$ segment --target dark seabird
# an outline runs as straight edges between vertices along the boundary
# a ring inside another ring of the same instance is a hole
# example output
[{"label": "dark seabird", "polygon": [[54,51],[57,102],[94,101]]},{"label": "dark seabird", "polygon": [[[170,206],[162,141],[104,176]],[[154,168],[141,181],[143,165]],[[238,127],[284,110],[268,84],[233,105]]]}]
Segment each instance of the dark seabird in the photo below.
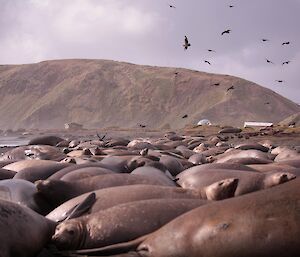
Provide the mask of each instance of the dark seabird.
[{"label": "dark seabird", "polygon": [[283,65],[288,64],[292,61],[286,61],[281,64]]},{"label": "dark seabird", "polygon": [[266,105],[267,105],[271,104],[268,102],[263,103]]},{"label": "dark seabird", "polygon": [[229,5],[229,8],[233,8],[234,6],[233,5]]},{"label": "dark seabird", "polygon": [[229,29],[224,31],[221,33],[221,35],[228,34],[232,31]]},{"label": "dark seabird", "polygon": [[285,81],[281,80],[274,80],[279,83],[283,83]]},{"label": "dark seabird", "polygon": [[282,45],[289,45],[290,44],[289,40],[288,42],[283,42]]},{"label": "dark seabird", "polygon": [[189,116],[186,114],[181,117],[183,118],[187,118]]},{"label": "dark seabird", "polygon": [[138,125],[142,128],[145,128],[146,126],[147,125],[140,124]]},{"label": "dark seabird", "polygon": [[210,65],[212,64],[208,61],[206,60],[205,60],[204,62]]},{"label": "dark seabird", "polygon": [[211,49],[207,49],[208,52],[217,52],[215,50]]},{"label": "dark seabird", "polygon": [[266,58],[267,63],[269,63],[274,64],[274,63]]},{"label": "dark seabird", "polygon": [[172,8],[177,8],[173,5],[170,5],[169,3],[169,7]]},{"label": "dark seabird", "polygon": [[191,45],[188,40],[187,36],[185,36],[185,40],[184,45],[183,45],[185,50],[187,50],[190,45],[191,47]]},{"label": "dark seabird", "polygon": [[219,86],[221,84],[219,83],[215,83],[211,85],[215,86]]},{"label": "dark seabird", "polygon": [[227,91],[235,89],[234,88],[234,86],[230,86],[232,87],[227,88]]},{"label": "dark seabird", "polygon": [[262,39],[263,42],[271,41],[269,39]]},{"label": "dark seabird", "polygon": [[108,133],[105,134],[101,137],[98,133],[98,131],[96,134],[99,140],[102,141],[103,141],[107,134]]}]

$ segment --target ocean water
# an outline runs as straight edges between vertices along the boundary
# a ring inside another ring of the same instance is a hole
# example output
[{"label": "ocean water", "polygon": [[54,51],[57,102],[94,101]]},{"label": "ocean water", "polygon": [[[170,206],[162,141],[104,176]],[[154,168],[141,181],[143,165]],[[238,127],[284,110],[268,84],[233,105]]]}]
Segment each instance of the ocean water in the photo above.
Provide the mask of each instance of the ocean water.
[{"label": "ocean water", "polygon": [[6,147],[4,146],[11,147],[12,147],[24,145],[28,144],[29,140],[28,138],[25,138],[17,136],[7,136],[5,137],[0,137],[0,147]]}]

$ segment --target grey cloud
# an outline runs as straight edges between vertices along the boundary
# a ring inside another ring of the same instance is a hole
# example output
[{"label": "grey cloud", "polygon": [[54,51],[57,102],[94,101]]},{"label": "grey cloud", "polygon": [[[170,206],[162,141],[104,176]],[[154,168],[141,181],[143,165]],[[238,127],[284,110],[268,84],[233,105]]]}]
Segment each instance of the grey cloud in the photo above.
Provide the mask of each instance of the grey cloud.
[{"label": "grey cloud", "polygon": [[[234,0],[230,1],[210,0],[166,1],[154,0],[10,0],[0,0],[0,63],[27,63],[41,61],[47,59],[82,58],[109,59],[151,65],[181,67],[216,73],[224,73],[242,77],[256,82],[300,103],[300,91],[298,83],[300,76],[297,69],[300,64],[300,34],[297,27],[300,22],[300,0],[294,0],[250,0]],[[184,35],[188,36],[192,46],[185,52],[182,47]],[[232,29],[232,34],[221,36],[221,32],[226,29]],[[277,85],[275,79],[282,79],[287,82],[283,85]],[[265,58],[275,61],[276,65],[271,65],[267,63]],[[280,63],[290,59],[291,63],[283,67]],[[285,46],[280,45],[285,41],[290,41],[291,45]],[[262,43],[261,38],[269,38],[270,42]],[[176,9],[169,8],[168,3],[176,5]],[[203,60],[210,60],[213,65],[209,66]],[[218,51],[210,54],[208,48]],[[233,4],[235,8],[229,8],[228,4]]]}]

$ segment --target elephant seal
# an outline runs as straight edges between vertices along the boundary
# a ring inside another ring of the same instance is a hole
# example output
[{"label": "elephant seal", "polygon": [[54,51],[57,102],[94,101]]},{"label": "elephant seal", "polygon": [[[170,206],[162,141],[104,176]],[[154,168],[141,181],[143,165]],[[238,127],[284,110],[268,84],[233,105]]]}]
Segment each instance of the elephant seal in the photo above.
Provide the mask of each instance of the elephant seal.
[{"label": "elephant seal", "polygon": [[7,179],[5,180],[1,180],[0,183],[0,199],[17,203],[27,207],[39,213],[43,213],[43,210],[48,210],[48,206],[46,201],[43,201],[43,199],[36,196],[37,190],[34,184],[28,181],[20,179]]},{"label": "elephant seal", "polygon": [[220,169],[202,170],[197,171],[197,166],[185,171],[184,174],[179,174],[176,178],[178,179],[177,182],[180,186],[184,188],[195,189],[204,187],[209,185],[220,180],[228,178],[238,178],[239,180],[238,186],[235,192],[235,196],[236,196],[275,186],[293,179],[297,177],[295,175],[287,172],[280,172],[270,173],[266,174],[258,172],[252,172],[233,170]]},{"label": "elephant seal", "polygon": [[110,174],[115,173],[112,171],[104,168],[96,167],[87,167],[85,168],[77,169],[65,175],[61,178],[61,180],[66,181],[76,181],[82,179],[91,177],[99,175]]},{"label": "elephant seal", "polygon": [[16,173],[16,172],[6,169],[0,168],[0,180],[6,179],[10,179],[14,177]]},{"label": "elephant seal", "polygon": [[233,149],[229,152],[226,152],[223,154],[216,157],[216,163],[222,163],[230,161],[231,159],[242,158],[253,158],[265,160],[270,160],[270,155],[267,153],[257,150],[246,150]]},{"label": "elephant seal", "polygon": [[95,190],[100,189],[117,186],[144,184],[153,185],[170,186],[163,181],[153,178],[146,177],[142,175],[126,174],[105,174],[83,179],[78,181],[70,182],[63,181],[59,180],[45,180],[37,181],[36,184],[39,194],[43,195],[49,202],[54,207],[56,207],[62,203],[68,200],[84,193],[90,192]]},{"label": "elephant seal", "polygon": [[238,128],[230,127],[226,127],[228,128],[224,128],[219,131],[218,130],[218,134],[229,133],[238,133],[242,132],[242,129]]},{"label": "elephant seal", "polygon": [[115,170],[111,169],[107,166],[98,162],[93,162],[95,163],[90,162],[89,163],[85,163],[81,164],[72,165],[68,167],[62,169],[50,176],[48,179],[53,180],[58,180],[60,179],[67,174],[76,170],[84,168],[96,167],[108,169],[113,171]]},{"label": "elephant seal", "polygon": [[208,201],[196,199],[151,199],[121,204],[105,210],[82,217],[67,221],[62,223],[57,226],[52,241],[59,249],[64,250],[95,248],[131,240],[154,231],[178,216],[186,212],[202,205],[207,204]]},{"label": "elephant seal", "polygon": [[[85,215],[97,212],[123,203],[151,199],[196,199],[219,200],[225,199],[233,196],[237,186],[238,180],[234,179],[229,179],[217,182],[209,186],[199,190],[192,190],[180,188],[162,186],[148,185],[135,185],[115,187],[107,188],[94,191],[96,195],[96,200],[85,213]],[[62,204],[47,215],[47,218],[56,221],[64,220],[69,210],[73,209],[85,200],[90,193],[85,193]]]},{"label": "elephant seal", "polygon": [[259,150],[263,152],[268,152],[269,150],[269,148],[262,145],[258,143],[240,143],[235,146],[235,149],[246,150],[254,149],[255,150]]},{"label": "elephant seal", "polygon": [[65,140],[57,136],[45,135],[46,136],[42,136],[36,137],[32,139],[28,142],[28,145],[46,145],[55,146],[59,143]]},{"label": "elephant seal", "polygon": [[49,160],[60,161],[66,157],[65,153],[60,152],[56,147],[45,145],[30,145],[26,146],[20,146],[6,152],[1,156],[1,160],[15,160],[15,161],[28,159],[32,159]]},{"label": "elephant seal", "polygon": [[164,155],[160,158],[159,162],[163,164],[173,176],[175,176],[184,170],[184,168],[182,164],[179,160],[178,158],[171,156]]},{"label": "elephant seal", "polygon": [[1,240],[0,249],[1,257],[10,257],[14,256],[31,257],[36,255],[50,240],[55,229],[56,223],[47,219],[28,208],[18,204],[0,199],[0,242]]},{"label": "elephant seal", "polygon": [[174,179],[171,174],[168,176],[169,173],[163,172],[160,170],[156,168],[147,166],[143,166],[135,169],[130,173],[133,174],[137,174],[146,176],[152,178],[157,178],[158,180],[165,181],[166,184],[172,186],[176,186],[176,183],[173,181]]},{"label": "elephant seal", "polygon": [[227,256],[234,257],[251,257],[255,256],[266,257],[285,257],[298,256],[300,249],[299,239],[300,235],[300,179],[296,179],[276,187],[235,198],[222,201],[202,206],[180,216],[150,235],[136,248],[140,257],[180,257],[184,256],[195,257],[223,257]]},{"label": "elephant seal", "polygon": [[19,161],[12,164],[10,164],[4,167],[18,172],[16,174],[13,179],[23,179],[32,182],[34,182],[38,180],[46,179],[53,174],[61,169],[62,169],[71,165],[72,164],[67,163],[63,163],[47,160],[22,160],[24,161]]}]

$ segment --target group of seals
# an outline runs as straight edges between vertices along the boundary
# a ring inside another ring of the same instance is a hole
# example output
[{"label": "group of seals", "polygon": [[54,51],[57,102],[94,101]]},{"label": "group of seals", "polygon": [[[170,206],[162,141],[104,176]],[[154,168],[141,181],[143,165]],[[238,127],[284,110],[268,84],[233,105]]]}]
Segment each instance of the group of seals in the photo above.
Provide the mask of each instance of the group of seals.
[{"label": "group of seals", "polygon": [[[64,254],[121,254],[125,256],[191,256],[222,257],[249,256],[274,257],[297,253],[299,240],[299,229],[299,189],[300,157],[297,149],[290,147],[277,147],[260,144],[256,142],[231,144],[226,136],[232,130],[225,130],[211,137],[178,135],[174,133],[168,133],[162,138],[141,138],[130,140],[123,138],[80,140],[68,140],[55,136],[43,136],[31,140],[30,145],[17,147],[4,153],[1,159],[0,180],[0,237],[6,245],[0,247],[4,257],[33,256],[49,243],[62,250],[72,251]],[[36,230],[22,242],[15,232]],[[13,224],[12,232],[2,224]],[[280,237],[286,233],[290,236],[288,240]],[[272,244],[276,244],[275,250],[270,249]],[[10,238],[5,237],[5,232],[9,233]],[[31,245],[30,241],[36,241],[36,245]],[[39,232],[40,238],[36,239]]]}]

